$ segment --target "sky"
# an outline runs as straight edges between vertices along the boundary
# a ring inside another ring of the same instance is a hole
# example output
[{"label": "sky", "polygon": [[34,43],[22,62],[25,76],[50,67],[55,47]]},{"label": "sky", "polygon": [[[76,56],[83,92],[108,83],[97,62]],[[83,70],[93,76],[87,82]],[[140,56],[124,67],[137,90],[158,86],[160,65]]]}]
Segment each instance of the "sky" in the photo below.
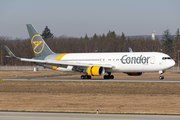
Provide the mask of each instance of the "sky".
[{"label": "sky", "polygon": [[10,37],[13,39],[18,38],[23,39],[30,38],[27,31],[26,24],[33,24],[37,31],[41,34],[46,25],[51,31],[55,37],[63,36],[74,37],[84,37],[87,33],[88,37],[92,37],[95,33],[98,35],[107,34],[109,30],[114,31],[117,35],[121,35],[123,31],[125,36],[144,35],[150,35],[155,29],[156,35],[162,35],[165,30],[169,29],[172,34],[174,34],[180,26],[180,0],[0,0],[0,36]]}]

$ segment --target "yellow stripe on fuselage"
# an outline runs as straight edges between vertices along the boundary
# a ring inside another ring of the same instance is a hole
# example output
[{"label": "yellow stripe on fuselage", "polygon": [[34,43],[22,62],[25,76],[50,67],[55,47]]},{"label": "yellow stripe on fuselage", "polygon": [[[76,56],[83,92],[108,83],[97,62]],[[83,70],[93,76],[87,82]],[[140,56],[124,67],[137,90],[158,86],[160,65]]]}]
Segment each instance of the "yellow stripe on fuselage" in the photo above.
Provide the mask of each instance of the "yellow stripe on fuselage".
[{"label": "yellow stripe on fuselage", "polygon": [[65,53],[60,55],[55,59],[57,60],[61,60],[64,56],[68,54],[69,53]]}]

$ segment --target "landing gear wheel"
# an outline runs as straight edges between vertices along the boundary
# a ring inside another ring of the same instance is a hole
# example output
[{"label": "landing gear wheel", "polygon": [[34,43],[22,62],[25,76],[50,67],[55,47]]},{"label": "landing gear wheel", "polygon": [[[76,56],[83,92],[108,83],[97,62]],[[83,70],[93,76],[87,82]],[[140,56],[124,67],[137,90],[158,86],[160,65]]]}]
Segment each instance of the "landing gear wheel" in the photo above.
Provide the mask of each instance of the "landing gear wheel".
[{"label": "landing gear wheel", "polygon": [[91,76],[87,76],[87,79],[91,79]]},{"label": "landing gear wheel", "polygon": [[160,76],[159,79],[162,80],[164,79],[164,76]]},{"label": "landing gear wheel", "polygon": [[164,78],[164,73],[166,72],[162,70],[158,72],[162,75],[158,78],[161,80],[165,79]]},{"label": "landing gear wheel", "polygon": [[104,75],[104,79],[109,79],[109,76],[108,75]]},{"label": "landing gear wheel", "polygon": [[87,75],[83,75],[82,74],[81,79],[91,79],[91,76]]},{"label": "landing gear wheel", "polygon": [[85,76],[83,75],[82,74],[81,79],[85,79]]},{"label": "landing gear wheel", "polygon": [[114,79],[114,76],[112,75],[104,75],[104,79]]},{"label": "landing gear wheel", "polygon": [[110,75],[110,79],[114,79],[114,76],[112,75]]}]

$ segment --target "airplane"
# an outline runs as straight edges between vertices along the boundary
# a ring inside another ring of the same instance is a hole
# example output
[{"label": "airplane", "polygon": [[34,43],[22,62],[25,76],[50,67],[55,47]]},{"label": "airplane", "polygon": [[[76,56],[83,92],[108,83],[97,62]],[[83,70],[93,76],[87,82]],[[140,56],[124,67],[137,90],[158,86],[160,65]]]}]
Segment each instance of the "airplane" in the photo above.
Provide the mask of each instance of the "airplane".
[{"label": "airplane", "polygon": [[71,71],[83,73],[83,75],[81,75],[81,79],[91,79],[91,76],[103,76],[104,74],[104,79],[114,79],[114,76],[110,73],[117,73],[119,72],[124,73],[131,76],[139,76],[143,74],[141,73],[148,72],[159,72],[160,76],[159,78],[160,80],[164,79],[164,72],[168,69],[174,66],[175,64],[174,60],[168,55],[164,53],[156,52],[133,52],[131,48],[129,48],[129,52],[121,52],[93,53],[54,53],[42,38],[41,36],[37,31],[32,24],[26,24],[27,27],[35,57],[31,59],[26,58],[16,57],[8,47],[6,45],[5,47],[9,55],[8,57],[18,59],[22,61],[26,61],[37,65],[42,66],[45,68],[49,68],[53,70],[64,71]]}]

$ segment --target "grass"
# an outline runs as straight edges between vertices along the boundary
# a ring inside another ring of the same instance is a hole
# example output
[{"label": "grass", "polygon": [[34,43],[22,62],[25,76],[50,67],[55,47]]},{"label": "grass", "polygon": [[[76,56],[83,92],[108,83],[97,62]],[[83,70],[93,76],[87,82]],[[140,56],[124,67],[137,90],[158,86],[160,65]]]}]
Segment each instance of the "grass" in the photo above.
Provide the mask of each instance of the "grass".
[{"label": "grass", "polygon": [[27,111],[38,111],[61,112],[82,112],[95,113],[97,109],[101,113],[132,113],[155,114],[180,114],[180,105],[179,101],[180,93],[180,83],[124,83],[102,82],[54,82],[50,81],[46,82],[40,81],[4,81],[0,83],[0,110],[4,110]]},{"label": "grass", "polygon": [[[81,112],[96,113],[96,110],[99,110],[99,113],[131,113],[154,114],[180,114],[180,105],[179,101],[180,95],[180,83],[131,83],[97,82],[67,82],[37,81],[4,81],[0,83],[0,110],[19,111],[37,111],[60,112]],[[40,71],[36,72],[30,71],[0,71],[1,78],[27,77],[49,75],[68,74],[56,71]],[[141,76],[129,76],[123,73],[114,73],[115,79],[159,79],[159,73],[145,73]],[[80,79],[80,74],[71,76],[65,76],[51,77],[50,79]],[[165,72],[165,79],[180,79],[180,74],[171,74],[171,72]],[[93,76],[92,79],[103,79],[103,76]]]}]

